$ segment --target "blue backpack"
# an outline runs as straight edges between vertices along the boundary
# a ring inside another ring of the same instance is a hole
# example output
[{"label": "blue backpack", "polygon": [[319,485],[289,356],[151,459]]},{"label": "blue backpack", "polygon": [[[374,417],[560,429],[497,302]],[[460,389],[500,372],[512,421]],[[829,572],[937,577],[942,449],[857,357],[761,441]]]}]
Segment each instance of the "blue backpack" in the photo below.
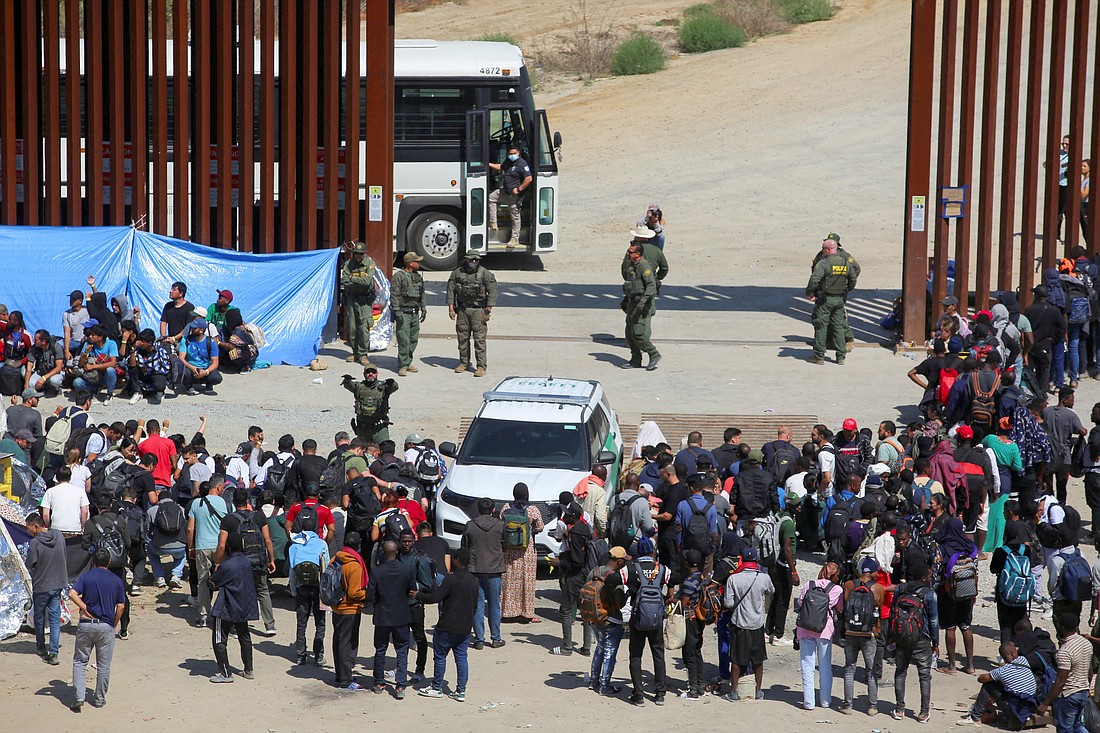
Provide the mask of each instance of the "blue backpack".
[{"label": "blue backpack", "polygon": [[1034,579],[1031,573],[1031,563],[1026,553],[1023,545],[1019,545],[1017,551],[1013,552],[1007,545],[1003,548],[1006,553],[1005,564],[998,577],[997,589],[999,598],[1006,606],[1017,607],[1025,607],[1034,595]]},{"label": "blue backpack", "polygon": [[1074,555],[1067,556],[1058,580],[1060,592],[1065,600],[1076,602],[1090,601],[1092,597],[1092,582],[1090,565],[1081,555],[1079,548],[1074,548]]}]

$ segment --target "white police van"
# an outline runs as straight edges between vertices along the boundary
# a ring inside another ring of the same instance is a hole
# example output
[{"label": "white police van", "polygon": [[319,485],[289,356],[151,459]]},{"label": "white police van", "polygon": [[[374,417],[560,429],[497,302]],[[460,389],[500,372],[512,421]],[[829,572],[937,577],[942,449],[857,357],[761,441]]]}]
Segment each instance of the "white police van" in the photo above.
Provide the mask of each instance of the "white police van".
[{"label": "white police van", "polygon": [[548,532],[555,523],[559,493],[571,490],[597,463],[607,466],[608,488],[616,485],[621,464],[622,434],[603,388],[598,381],[532,377],[508,377],[484,395],[484,402],[474,418],[461,445],[442,443],[439,452],[455,460],[438,492],[436,506],[436,533],[457,548],[468,520],[478,517],[477,503],[482,496],[492,498],[498,511],[503,504],[511,502],[514,484],[522,482],[529,486],[530,502],[540,510],[546,529],[533,538],[539,558],[558,551],[558,544]]}]

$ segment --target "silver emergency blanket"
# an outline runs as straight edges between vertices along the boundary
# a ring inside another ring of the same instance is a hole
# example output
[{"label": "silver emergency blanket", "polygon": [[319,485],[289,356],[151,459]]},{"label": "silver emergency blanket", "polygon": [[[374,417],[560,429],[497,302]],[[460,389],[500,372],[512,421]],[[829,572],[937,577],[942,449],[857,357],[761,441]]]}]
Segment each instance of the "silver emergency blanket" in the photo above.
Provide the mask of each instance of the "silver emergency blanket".
[{"label": "silver emergency blanket", "polygon": [[0,640],[17,634],[31,606],[31,580],[20,549],[15,543],[7,528],[6,521],[18,526],[22,525],[27,512],[13,502],[0,496],[0,514],[3,518],[0,522]]},{"label": "silver emergency blanket", "polygon": [[394,328],[390,306],[390,286],[389,282],[380,269],[376,269],[375,276],[377,294],[376,295],[375,304],[381,304],[381,311],[374,324],[370,333],[369,348],[371,352],[385,351],[389,346],[394,333]]}]

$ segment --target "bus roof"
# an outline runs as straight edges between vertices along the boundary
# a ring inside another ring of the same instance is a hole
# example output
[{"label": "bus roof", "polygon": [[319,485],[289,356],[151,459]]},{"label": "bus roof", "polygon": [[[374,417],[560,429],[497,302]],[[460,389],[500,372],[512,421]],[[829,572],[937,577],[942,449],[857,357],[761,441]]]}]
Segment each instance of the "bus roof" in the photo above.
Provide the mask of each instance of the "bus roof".
[{"label": "bus roof", "polygon": [[[500,42],[472,41],[438,41],[426,39],[395,40],[395,77],[400,78],[472,78],[481,77],[504,78],[519,78],[524,61],[522,52],[516,45]],[[167,75],[174,76],[174,41],[168,40],[165,45]],[[66,47],[67,39],[61,38],[59,51],[60,71],[65,73],[67,64]],[[254,42],[254,70],[259,73],[261,61],[261,44],[257,38]],[[362,42],[360,52],[360,71],[365,70],[366,43]],[[80,39],[80,74],[84,73],[84,40]],[[274,73],[278,75],[279,65],[278,41],[274,55]],[[153,61],[153,44],[150,40],[147,68],[151,70]],[[346,43],[341,47],[341,67],[346,70]],[[190,47],[187,55],[190,63]]]}]

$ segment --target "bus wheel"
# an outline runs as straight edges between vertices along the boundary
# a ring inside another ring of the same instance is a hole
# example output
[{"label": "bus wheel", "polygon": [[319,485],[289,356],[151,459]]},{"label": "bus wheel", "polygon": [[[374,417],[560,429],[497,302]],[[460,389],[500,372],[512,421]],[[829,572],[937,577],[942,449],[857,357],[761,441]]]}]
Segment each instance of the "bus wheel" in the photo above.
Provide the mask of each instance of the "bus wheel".
[{"label": "bus wheel", "polygon": [[462,239],[460,227],[456,218],[447,213],[431,211],[420,214],[414,218],[409,227],[409,249],[424,257],[423,269],[436,271],[453,269],[457,266],[462,247]]}]

